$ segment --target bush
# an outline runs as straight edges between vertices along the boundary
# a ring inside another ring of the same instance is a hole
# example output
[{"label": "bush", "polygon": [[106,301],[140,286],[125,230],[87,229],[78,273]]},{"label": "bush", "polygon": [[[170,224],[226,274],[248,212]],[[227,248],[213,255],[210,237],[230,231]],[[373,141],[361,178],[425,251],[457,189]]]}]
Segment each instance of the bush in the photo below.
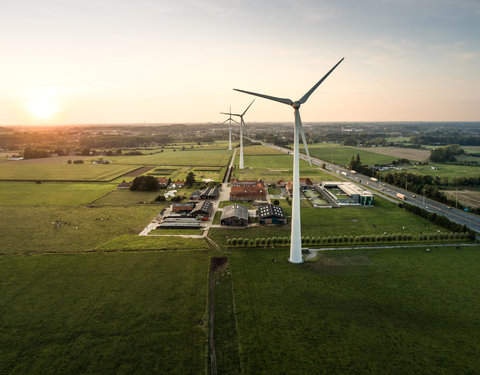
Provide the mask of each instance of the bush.
[{"label": "bush", "polygon": [[165,199],[164,195],[160,195],[156,197],[155,200],[157,202],[162,202],[166,201],[166,197]]},{"label": "bush", "polygon": [[278,199],[274,199],[273,202],[274,205],[278,206],[280,203]]}]

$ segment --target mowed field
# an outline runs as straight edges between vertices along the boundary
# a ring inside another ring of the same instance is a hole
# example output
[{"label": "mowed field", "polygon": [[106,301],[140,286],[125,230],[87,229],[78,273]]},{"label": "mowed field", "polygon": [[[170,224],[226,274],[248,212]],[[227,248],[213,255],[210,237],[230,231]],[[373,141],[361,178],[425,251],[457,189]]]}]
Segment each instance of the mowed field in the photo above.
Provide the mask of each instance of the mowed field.
[{"label": "mowed field", "polygon": [[139,252],[79,255],[20,256],[0,256],[0,315],[1,319],[0,340],[0,374],[203,374],[206,366],[206,312],[208,257],[204,252],[151,253]]},{"label": "mowed field", "polygon": [[[235,176],[240,179],[251,180],[255,180],[260,177],[265,181],[269,183],[273,183],[281,179],[290,181],[292,177],[293,161],[293,156],[264,146],[249,146],[244,148],[244,161],[245,169],[241,170],[238,168],[239,162],[239,152],[237,152],[234,164],[236,165]],[[313,166],[312,168],[307,161],[300,160],[300,176],[303,178],[311,178],[315,183],[324,180],[331,180],[332,177],[324,172],[320,168]]]},{"label": "mowed field", "polygon": [[480,287],[477,282],[480,262],[480,246],[472,248],[433,248],[428,253],[425,248],[323,252],[316,261],[295,266],[288,263],[288,250],[234,250],[229,257],[233,278],[235,307],[243,373],[250,374],[452,374],[480,373],[480,363],[478,359],[480,327],[478,321]]},{"label": "mowed field", "polygon": [[116,156],[108,157],[108,159],[112,161],[114,165],[119,164],[146,165],[184,166],[225,166],[233,152],[226,149],[209,149],[205,150],[197,149],[181,151],[181,150],[164,149],[164,152],[159,152],[154,154],[133,156]]},{"label": "mowed field", "polygon": [[37,164],[31,163],[16,164],[12,163],[0,163],[0,180],[37,180],[60,181],[109,181],[140,167],[140,165],[116,165],[110,164],[106,165],[98,164]]},{"label": "mowed field", "polygon": [[115,189],[117,185],[108,183],[90,183],[50,182],[43,182],[40,184],[33,182],[8,182],[2,181],[0,184],[0,205],[30,205],[41,206],[48,205],[84,205]]}]

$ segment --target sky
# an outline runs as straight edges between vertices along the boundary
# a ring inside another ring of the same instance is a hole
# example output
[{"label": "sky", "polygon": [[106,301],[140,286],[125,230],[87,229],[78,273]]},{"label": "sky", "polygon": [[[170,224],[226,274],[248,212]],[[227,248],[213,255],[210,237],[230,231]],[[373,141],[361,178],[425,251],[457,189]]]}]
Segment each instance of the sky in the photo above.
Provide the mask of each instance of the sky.
[{"label": "sky", "polygon": [[[218,113],[224,111],[242,112],[254,97],[231,90],[237,88],[297,100],[343,57],[346,58],[301,108],[302,120],[306,122],[337,121],[480,121],[480,0],[229,0],[95,0],[17,0],[1,3],[0,19],[0,125],[26,125],[112,123],[176,123],[221,122],[226,118]],[[245,122],[293,121],[293,109],[285,105],[258,98],[245,116]]]}]

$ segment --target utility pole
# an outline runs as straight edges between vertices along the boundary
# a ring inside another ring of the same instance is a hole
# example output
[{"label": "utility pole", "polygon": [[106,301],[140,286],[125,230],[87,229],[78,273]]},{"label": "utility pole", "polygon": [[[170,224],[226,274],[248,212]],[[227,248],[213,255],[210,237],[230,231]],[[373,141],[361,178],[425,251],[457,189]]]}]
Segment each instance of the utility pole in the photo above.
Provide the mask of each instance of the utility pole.
[{"label": "utility pole", "polygon": [[423,207],[425,210],[425,188],[423,188]]},{"label": "utility pole", "polygon": [[408,176],[406,172],[405,174],[405,190],[407,190],[407,176]]},{"label": "utility pole", "polygon": [[457,208],[458,196],[458,188],[456,188],[456,195],[455,208]]}]

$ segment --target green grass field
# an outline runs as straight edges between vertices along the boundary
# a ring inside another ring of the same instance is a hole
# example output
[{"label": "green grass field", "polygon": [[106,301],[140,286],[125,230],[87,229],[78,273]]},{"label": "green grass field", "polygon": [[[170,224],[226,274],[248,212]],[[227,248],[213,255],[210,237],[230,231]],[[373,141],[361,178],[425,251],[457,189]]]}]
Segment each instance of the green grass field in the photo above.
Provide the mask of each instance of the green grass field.
[{"label": "green grass field", "polygon": [[232,252],[230,259],[233,281],[243,372],[250,374],[422,374],[476,373],[480,371],[477,315],[480,310],[480,301],[476,297],[480,292],[477,281],[480,252],[477,248],[435,248],[428,252],[423,248],[389,250],[326,252],[315,262],[294,266],[287,262],[287,253],[283,250],[241,250]]},{"label": "green grass field", "polygon": [[127,173],[139,167],[139,165],[123,165],[79,164],[28,164],[0,163],[0,180],[50,180],[54,181],[58,180],[65,181],[109,181],[117,177]]},{"label": "green grass field", "polygon": [[[476,166],[450,165],[452,164],[438,164],[436,163],[431,165],[415,166],[408,168],[408,172],[436,176],[452,178],[457,177],[465,177],[480,176],[480,167]],[[436,170],[430,169],[432,165],[438,166],[440,168]]]},{"label": "green grass field", "polygon": [[0,373],[7,374],[204,374],[206,353],[205,339],[208,256],[203,252],[151,253],[133,253],[0,257],[0,316],[2,322],[0,332]]},{"label": "green grass field", "polygon": [[[244,162],[246,169],[241,170],[238,168],[239,162],[239,156],[237,152],[235,163],[237,167],[234,172],[234,176],[240,179],[249,180],[257,179],[261,176],[264,181],[271,183],[278,181],[280,179],[291,180],[292,176],[293,161],[293,157],[284,153],[275,153],[274,150],[261,146],[250,146],[245,147]],[[331,176],[325,173],[320,169],[316,167],[310,167],[309,163],[300,159],[300,173],[302,178],[309,178],[316,182],[324,180],[331,180]],[[272,150],[272,153],[267,153],[268,150]],[[259,152],[256,154],[253,152]]]},{"label": "green grass field", "polygon": [[233,151],[229,151],[228,149],[220,149],[206,150],[196,149],[183,151],[179,150],[174,151],[170,149],[165,149],[164,152],[149,155],[127,156],[113,156],[108,158],[113,161],[114,165],[119,164],[126,164],[141,165],[145,164],[149,165],[168,166],[191,166],[225,166]]},{"label": "green grass field", "polygon": [[102,251],[110,251],[155,250],[205,250],[210,249],[204,238],[189,238],[170,236],[149,236],[127,235],[121,235],[98,246],[95,250]]},{"label": "green grass field", "polygon": [[[17,253],[60,252],[92,250],[97,246],[118,236],[126,234],[138,234],[160,211],[159,207],[151,205],[144,206],[104,207],[89,208],[82,206],[73,207],[65,206],[2,206],[0,212],[0,221],[2,225],[2,239],[0,243],[0,253],[6,254]],[[62,220],[57,229],[55,227],[55,220]]]},{"label": "green grass field", "polygon": [[0,205],[84,205],[106,194],[116,188],[116,184],[106,183],[81,183],[45,182],[38,184],[31,182],[0,182]]}]

